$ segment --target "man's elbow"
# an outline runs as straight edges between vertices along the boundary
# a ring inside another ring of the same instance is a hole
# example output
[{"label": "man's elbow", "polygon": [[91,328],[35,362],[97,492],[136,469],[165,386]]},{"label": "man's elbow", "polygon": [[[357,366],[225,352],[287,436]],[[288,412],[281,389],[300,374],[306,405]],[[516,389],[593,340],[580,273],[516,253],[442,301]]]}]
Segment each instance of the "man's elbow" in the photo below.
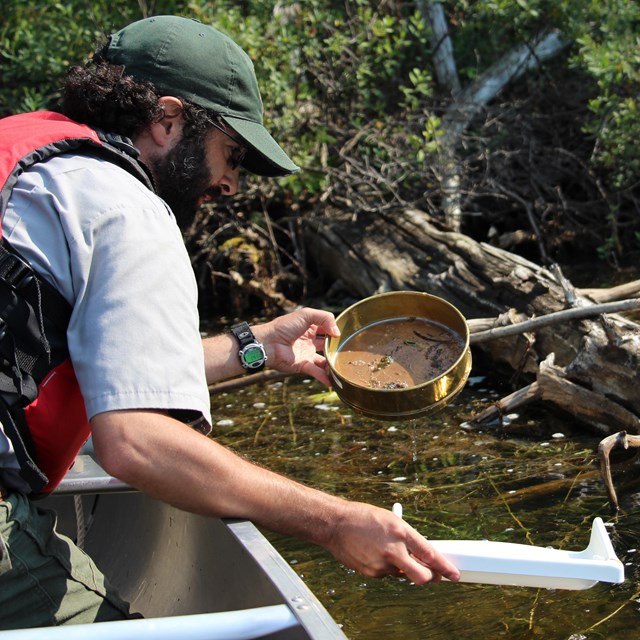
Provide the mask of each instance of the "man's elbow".
[{"label": "man's elbow", "polygon": [[91,420],[93,446],[98,463],[107,473],[127,483],[131,483],[133,479],[135,466],[133,453],[136,448],[130,437],[130,429],[127,428],[126,417],[119,412],[107,412],[95,416]]}]

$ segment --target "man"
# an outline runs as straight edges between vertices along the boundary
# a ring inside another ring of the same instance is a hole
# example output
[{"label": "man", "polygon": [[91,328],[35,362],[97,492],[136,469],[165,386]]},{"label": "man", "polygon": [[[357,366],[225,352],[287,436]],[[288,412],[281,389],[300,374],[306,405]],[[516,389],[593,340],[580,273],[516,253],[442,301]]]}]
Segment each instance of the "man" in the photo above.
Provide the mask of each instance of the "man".
[{"label": "man", "polygon": [[[86,622],[127,617],[127,610],[91,563],[76,547],[53,533],[54,522],[31,499],[54,488],[90,432],[99,462],[107,472],[156,498],[202,515],[245,518],[272,530],[320,544],[346,565],[368,576],[405,575],[416,583],[459,578],[459,572],[415,531],[389,511],[366,504],[347,501],[304,486],[244,460],[206,436],[211,428],[208,384],[263,366],[312,376],[327,385],[326,360],[320,353],[323,334],[339,335],[332,313],[306,308],[254,327],[240,326],[231,333],[200,340],[195,281],[180,231],[190,224],[200,203],[237,193],[240,168],[265,176],[287,175],[298,169],[263,126],[260,95],[250,59],[234,42],[211,27],[184,18],[161,16],[133,23],[112,36],[87,67],[71,69],[63,91],[63,115],[47,112],[17,115],[0,121],[0,160],[9,167],[0,202],[6,209],[2,223],[8,268],[0,261],[4,328],[0,335],[0,353],[5,362],[0,371],[0,486],[0,628]],[[31,265],[40,278],[26,277],[23,260]],[[56,317],[58,308],[69,306],[62,323]]]}]

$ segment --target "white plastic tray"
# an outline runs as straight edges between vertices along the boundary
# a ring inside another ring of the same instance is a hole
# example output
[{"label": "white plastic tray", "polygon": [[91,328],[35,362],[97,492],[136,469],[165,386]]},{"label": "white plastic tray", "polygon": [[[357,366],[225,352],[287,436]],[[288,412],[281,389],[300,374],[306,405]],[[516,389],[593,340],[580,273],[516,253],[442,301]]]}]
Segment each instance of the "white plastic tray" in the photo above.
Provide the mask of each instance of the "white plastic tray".
[{"label": "white plastic tray", "polygon": [[[432,545],[452,562],[461,572],[461,582],[557,589],[580,590],[590,588],[598,582],[624,583],[624,566],[616,555],[602,519],[598,517],[593,520],[590,540],[586,549],[578,552],[529,545],[481,540],[428,540]],[[394,505],[394,512],[401,516],[401,505]]]}]

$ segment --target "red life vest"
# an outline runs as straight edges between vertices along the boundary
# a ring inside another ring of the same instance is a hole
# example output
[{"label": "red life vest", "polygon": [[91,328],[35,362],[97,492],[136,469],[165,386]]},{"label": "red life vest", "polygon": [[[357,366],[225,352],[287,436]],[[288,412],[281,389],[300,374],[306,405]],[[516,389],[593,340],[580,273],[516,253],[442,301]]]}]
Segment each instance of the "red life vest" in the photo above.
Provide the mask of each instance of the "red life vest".
[{"label": "red life vest", "polygon": [[[66,335],[71,308],[63,297],[45,281],[2,239],[0,247],[0,422],[13,445],[20,467],[21,476],[29,483],[33,496],[51,492],[65,475],[90,433],[83,400],[68,353]],[[11,192],[20,174],[34,164],[58,154],[73,151],[104,157],[128,170],[153,190],[149,176],[136,160],[137,152],[128,139],[104,134],[57,113],[43,111],[11,116],[0,120],[0,217],[4,214]]]}]

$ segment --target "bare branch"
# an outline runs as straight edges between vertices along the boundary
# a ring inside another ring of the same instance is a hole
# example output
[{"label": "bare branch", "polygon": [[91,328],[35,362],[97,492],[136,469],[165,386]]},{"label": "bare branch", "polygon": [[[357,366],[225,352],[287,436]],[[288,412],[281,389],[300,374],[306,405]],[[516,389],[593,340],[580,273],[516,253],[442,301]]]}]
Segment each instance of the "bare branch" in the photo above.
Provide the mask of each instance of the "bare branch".
[{"label": "bare branch", "polygon": [[497,327],[471,334],[470,341],[472,345],[487,341],[539,330],[550,325],[571,320],[580,320],[596,316],[605,313],[612,313],[640,309],[640,298],[568,309],[553,313],[505,327]]},{"label": "bare branch", "polygon": [[619,510],[619,504],[611,473],[610,453],[616,446],[620,446],[626,449],[630,446],[635,447],[640,447],[640,436],[628,435],[624,430],[603,439],[599,444],[598,451],[602,479],[607,491],[610,503],[615,510]]},{"label": "bare branch", "polygon": [[524,73],[557,56],[569,46],[570,41],[557,31],[547,31],[538,35],[532,43],[525,43],[509,52],[502,57],[472,83],[458,94],[448,109],[442,121],[442,127],[447,145],[456,144],[460,136],[474,117],[489,102],[509,83],[521,77]]}]

